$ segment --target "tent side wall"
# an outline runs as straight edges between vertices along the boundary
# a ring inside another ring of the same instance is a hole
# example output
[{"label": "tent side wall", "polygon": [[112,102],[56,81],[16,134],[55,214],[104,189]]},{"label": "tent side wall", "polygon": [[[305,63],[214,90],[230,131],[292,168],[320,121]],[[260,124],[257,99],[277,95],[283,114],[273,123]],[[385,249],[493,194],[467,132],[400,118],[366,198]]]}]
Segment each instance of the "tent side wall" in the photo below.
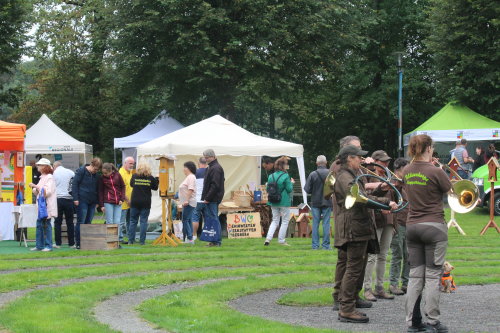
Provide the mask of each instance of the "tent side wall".
[{"label": "tent side wall", "polygon": [[[229,199],[232,191],[238,190],[241,186],[245,186],[252,183],[256,184],[260,184],[260,157],[250,156],[233,156],[223,155],[218,157],[218,161],[224,169],[225,177],[225,195],[224,199]],[[175,164],[175,187],[176,191],[184,179],[183,166],[186,161],[193,161],[196,165],[200,156],[188,155],[178,155]],[[152,196],[152,204],[149,221],[154,222],[160,221],[161,217],[161,201],[156,190]],[[139,156],[139,163],[146,163],[151,166],[153,175],[158,177],[159,169],[159,162],[156,157],[146,156]]]}]

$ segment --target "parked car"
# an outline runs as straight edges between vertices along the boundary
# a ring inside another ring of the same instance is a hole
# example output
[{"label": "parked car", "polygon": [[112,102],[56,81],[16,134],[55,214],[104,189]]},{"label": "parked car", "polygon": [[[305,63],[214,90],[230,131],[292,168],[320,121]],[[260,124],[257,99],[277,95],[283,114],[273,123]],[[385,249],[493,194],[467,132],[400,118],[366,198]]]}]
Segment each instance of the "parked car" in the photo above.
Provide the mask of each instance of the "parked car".
[{"label": "parked car", "polygon": [[[489,208],[491,196],[491,184],[488,180],[489,173],[487,165],[483,165],[474,171],[473,175],[471,180],[478,186],[480,192],[480,196],[481,202],[477,205],[480,207],[485,207]],[[498,181],[494,183],[494,201],[495,215],[500,215],[500,173],[497,169],[497,175]]]}]

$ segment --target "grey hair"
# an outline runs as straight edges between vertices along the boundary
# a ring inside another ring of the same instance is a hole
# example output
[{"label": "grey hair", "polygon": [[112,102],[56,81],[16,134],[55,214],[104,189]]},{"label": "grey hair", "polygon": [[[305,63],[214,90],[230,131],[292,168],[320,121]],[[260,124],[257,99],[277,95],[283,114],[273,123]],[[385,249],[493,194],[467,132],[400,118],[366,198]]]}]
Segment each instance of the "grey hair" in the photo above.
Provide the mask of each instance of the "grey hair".
[{"label": "grey hair", "polygon": [[126,162],[131,160],[135,162],[134,158],[131,156],[129,156],[125,158],[123,162],[126,163]]},{"label": "grey hair", "polygon": [[202,165],[207,164],[207,162],[205,158],[206,157],[200,157],[199,160],[199,164],[204,164]]},{"label": "grey hair", "polygon": [[349,142],[356,141],[360,141],[359,137],[355,136],[346,136],[339,140],[340,148],[342,148],[351,143]]},{"label": "grey hair", "polygon": [[216,157],[215,153],[213,149],[206,149],[203,153],[203,155],[205,158],[208,157]]},{"label": "grey hair", "polygon": [[56,161],[55,163],[54,161],[53,168],[53,169],[58,168],[56,167],[62,166],[62,162],[60,161]]}]

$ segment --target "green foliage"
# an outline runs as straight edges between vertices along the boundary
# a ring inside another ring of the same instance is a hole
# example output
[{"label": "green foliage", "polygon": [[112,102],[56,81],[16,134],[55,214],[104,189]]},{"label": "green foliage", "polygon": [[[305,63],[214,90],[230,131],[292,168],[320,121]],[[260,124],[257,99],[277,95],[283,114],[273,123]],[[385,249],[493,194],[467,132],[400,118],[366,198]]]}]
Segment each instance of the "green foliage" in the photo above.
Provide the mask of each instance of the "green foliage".
[{"label": "green foliage", "polygon": [[18,97],[19,91],[14,87],[8,84],[11,79],[11,70],[21,57],[24,49],[25,36],[23,34],[26,29],[25,18],[29,8],[29,2],[21,0],[4,0],[0,2],[0,118],[4,118],[7,114],[8,110],[18,104]]},{"label": "green foliage", "polygon": [[[107,159],[111,158],[112,138],[128,135],[140,129],[164,109],[186,126],[218,113],[257,134],[304,144],[307,167],[312,169],[315,156],[323,153],[331,160],[338,150],[338,140],[345,135],[359,135],[368,151],[384,148],[392,155],[396,155],[397,133],[397,72],[395,52],[403,52],[403,132],[409,132],[451,99],[459,99],[474,110],[498,120],[498,23],[499,6],[495,0],[438,0],[315,0],[279,1],[253,0],[227,1],[182,0],[33,0],[34,8],[28,22],[23,23],[21,15],[12,20],[20,26],[34,25],[33,46],[27,54],[34,59],[18,66],[14,74],[0,77],[10,89],[1,95],[11,106],[2,108],[3,115],[13,112],[9,119],[30,125],[45,112],[62,128],[80,140],[93,144],[95,153]],[[0,59],[10,59],[4,66],[10,67],[19,56],[18,47],[15,54],[5,52]],[[19,46],[24,37],[14,33],[17,43],[8,45]],[[20,7],[20,2],[7,1]]]},{"label": "green foliage", "polygon": [[498,40],[500,33],[500,5],[499,1],[483,0],[432,0],[429,10],[428,26],[431,33],[426,40],[426,44],[433,57],[437,80],[437,95],[442,104],[450,100],[459,100],[476,111],[495,120],[500,120],[500,97],[498,93],[500,86],[500,74],[499,70],[500,56],[500,46]]}]

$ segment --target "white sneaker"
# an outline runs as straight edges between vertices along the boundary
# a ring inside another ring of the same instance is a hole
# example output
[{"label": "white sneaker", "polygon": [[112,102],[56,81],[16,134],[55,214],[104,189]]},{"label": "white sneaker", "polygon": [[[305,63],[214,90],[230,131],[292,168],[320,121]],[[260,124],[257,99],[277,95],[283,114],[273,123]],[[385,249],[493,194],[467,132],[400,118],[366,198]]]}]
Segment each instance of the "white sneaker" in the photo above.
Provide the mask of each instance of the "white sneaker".
[{"label": "white sneaker", "polygon": [[39,248],[33,247],[35,248],[31,248],[30,251],[42,251],[38,249]]},{"label": "white sneaker", "polygon": [[53,248],[55,248],[59,249],[61,247],[57,245],[53,245]]},{"label": "white sneaker", "polygon": [[193,241],[197,239],[197,238],[198,237],[193,235]]},{"label": "white sneaker", "polygon": [[283,243],[279,243],[279,245],[285,246],[289,246],[291,245],[286,242],[281,242]]},{"label": "white sneaker", "polygon": [[45,252],[51,252],[52,250],[53,249],[45,248],[40,251]]}]

